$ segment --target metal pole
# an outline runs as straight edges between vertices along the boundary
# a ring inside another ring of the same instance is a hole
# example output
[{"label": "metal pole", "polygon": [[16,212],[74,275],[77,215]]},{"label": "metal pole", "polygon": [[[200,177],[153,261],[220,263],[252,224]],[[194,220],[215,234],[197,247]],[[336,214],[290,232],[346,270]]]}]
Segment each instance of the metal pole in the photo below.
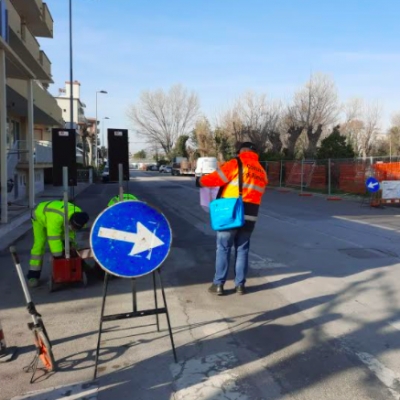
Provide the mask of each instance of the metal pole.
[{"label": "metal pole", "polygon": [[304,163],[304,159],[302,159],[301,162],[301,194],[303,191],[303,177]]},{"label": "metal pole", "polygon": [[[6,76],[5,53],[4,49],[0,49],[0,180],[1,188],[0,186],[1,204],[1,223],[6,224],[8,221],[8,204],[7,202],[8,198],[7,181],[8,177],[7,152],[7,120],[6,97]],[[18,185],[18,182],[14,183]]]},{"label": "metal pole", "polygon": [[122,164],[118,164],[119,183],[119,200],[122,201],[123,201],[123,197],[124,193],[123,188],[123,166]]},{"label": "metal pole", "polygon": [[72,0],[69,0],[69,41],[70,63],[70,125],[70,129],[74,129],[74,125],[73,98],[73,48],[72,27]]},{"label": "metal pole", "polygon": [[280,187],[282,187],[283,173],[283,160],[281,160],[280,163]]},{"label": "metal pole", "polygon": [[70,252],[69,231],[68,209],[68,167],[63,166],[63,188],[64,210],[64,220],[65,242],[65,258],[68,259],[70,258]]},{"label": "metal pole", "polygon": [[27,80],[27,91],[28,107],[27,130],[28,154],[29,176],[29,207],[32,211],[35,206],[35,181],[34,158],[34,117],[33,94],[33,80]]},{"label": "metal pole", "polygon": [[101,339],[102,327],[105,308],[108,284],[108,273],[105,273],[104,283],[103,288],[103,295],[99,325],[98,337],[96,351],[95,360],[95,364],[94,375],[93,379],[97,379],[97,369]]},{"label": "metal pole", "polygon": [[[157,294],[156,279],[155,272],[153,272],[153,283],[154,295],[155,305],[155,309],[158,310],[158,303]],[[156,321],[157,329],[158,333],[160,330],[159,321],[159,317],[157,312],[156,317]]]},{"label": "metal pole", "polygon": [[177,356],[174,343],[172,330],[170,322],[169,314],[166,299],[166,297],[161,277],[161,272],[159,268],[158,270],[158,275],[164,304],[164,306],[166,310],[166,315],[169,333],[170,338],[173,351],[174,359],[175,363],[177,363]]},{"label": "metal pole", "polygon": [[95,128],[94,141],[95,139],[94,148],[94,153],[95,151],[94,158],[94,166],[96,169],[96,170],[98,169],[98,165],[97,158],[98,160],[97,147],[97,135],[98,125],[97,121],[98,115],[98,107],[97,100],[98,92],[96,91],[95,110],[96,115],[95,118],[96,118],[95,123]]},{"label": "metal pole", "polygon": [[328,194],[330,197],[331,193],[331,159],[328,159]]},{"label": "metal pole", "polygon": [[133,312],[137,312],[137,296],[136,283],[136,279],[133,279],[131,280],[132,284],[132,298]]}]

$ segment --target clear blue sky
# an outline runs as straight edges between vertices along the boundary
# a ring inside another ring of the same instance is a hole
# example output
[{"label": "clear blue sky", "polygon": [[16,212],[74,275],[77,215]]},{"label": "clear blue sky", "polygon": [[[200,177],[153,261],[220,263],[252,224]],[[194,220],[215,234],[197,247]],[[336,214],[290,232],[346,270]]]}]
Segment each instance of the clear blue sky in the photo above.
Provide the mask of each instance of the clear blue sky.
[{"label": "clear blue sky", "polygon": [[[135,101],[143,89],[168,88],[177,82],[199,93],[203,112],[211,119],[247,89],[267,93],[270,97],[289,100],[295,90],[302,86],[312,72],[320,71],[329,74],[335,79],[341,100],[357,97],[380,102],[385,110],[383,121],[386,126],[392,112],[400,109],[400,0],[154,0],[73,0],[74,62],[74,79],[81,81],[82,99],[87,104],[86,115],[95,117],[95,90],[107,90],[109,95],[99,95],[99,119],[108,116],[107,127],[131,128],[126,116],[126,108]],[[55,84],[50,88],[54,95],[69,77],[68,28],[68,0],[47,0],[54,20],[54,39],[42,39],[41,44],[51,59]],[[133,151],[145,146],[140,143],[132,143]]]}]

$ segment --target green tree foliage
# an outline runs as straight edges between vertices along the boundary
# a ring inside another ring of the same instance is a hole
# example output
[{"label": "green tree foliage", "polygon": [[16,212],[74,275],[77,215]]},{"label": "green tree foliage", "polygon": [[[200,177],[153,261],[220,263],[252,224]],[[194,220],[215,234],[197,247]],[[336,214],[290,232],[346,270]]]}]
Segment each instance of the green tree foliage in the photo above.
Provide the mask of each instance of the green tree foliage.
[{"label": "green tree foliage", "polygon": [[134,154],[133,157],[135,159],[146,159],[147,155],[146,151],[144,150],[140,150],[140,151]]},{"label": "green tree foliage", "polygon": [[342,158],[354,158],[355,156],[354,150],[350,144],[346,143],[346,138],[340,134],[340,126],[338,125],[334,127],[332,132],[329,136],[322,140],[321,144],[317,152],[317,159]]},{"label": "green tree foliage", "polygon": [[173,157],[188,157],[188,153],[187,151],[186,144],[189,139],[189,136],[187,135],[183,135],[178,138],[176,143],[172,152]]}]

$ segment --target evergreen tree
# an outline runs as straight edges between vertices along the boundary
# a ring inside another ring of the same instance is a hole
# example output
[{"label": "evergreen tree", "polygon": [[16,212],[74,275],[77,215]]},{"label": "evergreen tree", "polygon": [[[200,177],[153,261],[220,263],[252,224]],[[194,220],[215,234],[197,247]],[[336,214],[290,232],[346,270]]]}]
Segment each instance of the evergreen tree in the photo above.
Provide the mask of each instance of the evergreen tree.
[{"label": "evergreen tree", "polygon": [[321,144],[317,152],[317,159],[342,158],[354,158],[355,156],[354,150],[350,144],[346,143],[346,138],[340,134],[340,126],[338,125],[334,127],[332,132],[329,136],[322,140]]}]

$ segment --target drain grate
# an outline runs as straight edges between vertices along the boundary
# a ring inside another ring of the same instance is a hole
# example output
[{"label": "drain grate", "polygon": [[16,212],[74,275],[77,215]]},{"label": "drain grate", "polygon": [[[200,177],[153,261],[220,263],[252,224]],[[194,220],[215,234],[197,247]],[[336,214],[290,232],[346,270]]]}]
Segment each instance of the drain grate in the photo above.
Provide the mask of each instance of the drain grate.
[{"label": "drain grate", "polygon": [[376,249],[356,248],[347,248],[343,249],[338,249],[339,251],[340,252],[345,254],[351,257],[359,259],[368,259],[391,258],[397,258],[398,254],[389,250]]}]

